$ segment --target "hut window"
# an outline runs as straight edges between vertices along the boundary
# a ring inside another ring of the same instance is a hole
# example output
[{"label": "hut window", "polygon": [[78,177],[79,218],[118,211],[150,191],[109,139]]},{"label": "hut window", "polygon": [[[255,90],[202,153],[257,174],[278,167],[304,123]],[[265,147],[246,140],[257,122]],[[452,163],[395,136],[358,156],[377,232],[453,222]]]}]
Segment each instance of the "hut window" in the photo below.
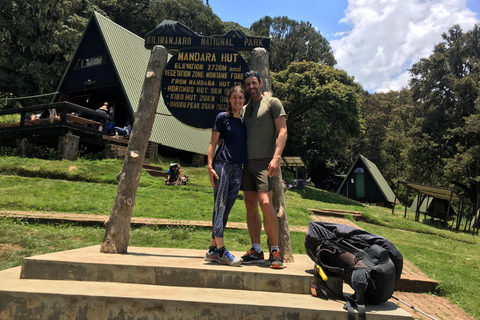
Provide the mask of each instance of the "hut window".
[{"label": "hut window", "polygon": [[85,68],[94,66],[101,65],[103,60],[102,54],[98,56],[92,57],[84,59],[79,59],[76,64],[75,69]]}]

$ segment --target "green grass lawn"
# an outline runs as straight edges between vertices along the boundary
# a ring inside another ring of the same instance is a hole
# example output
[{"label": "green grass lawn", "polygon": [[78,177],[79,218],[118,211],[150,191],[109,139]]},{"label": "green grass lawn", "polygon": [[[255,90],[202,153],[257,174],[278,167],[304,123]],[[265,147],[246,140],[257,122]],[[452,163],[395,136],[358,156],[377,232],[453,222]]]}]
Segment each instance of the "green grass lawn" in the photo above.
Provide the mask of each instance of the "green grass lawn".
[{"label": "green grass lawn", "polygon": [[[289,190],[285,195],[289,224],[306,226],[311,219],[309,208],[321,209],[325,208],[358,211],[363,213],[363,221],[356,222],[361,228],[389,239],[402,253],[404,257],[431,278],[440,282],[436,294],[443,295],[474,317],[480,319],[480,306],[478,299],[480,256],[480,239],[470,234],[437,228],[414,221],[414,213],[407,212],[407,218],[403,218],[404,208],[398,205],[394,214],[388,209],[372,206],[366,206],[335,194],[307,187],[306,193]],[[116,175],[122,168],[123,162],[118,160],[87,161],[52,161],[11,157],[0,157],[0,209],[7,210],[62,212],[109,215],[117,189]],[[98,227],[89,227],[73,224],[55,224],[33,223],[22,219],[0,218],[0,270],[20,265],[24,257],[51,252],[101,244],[105,229]],[[154,178],[143,171],[132,216],[170,219],[211,220],[213,197],[213,191],[209,183],[206,167],[198,168],[182,164],[182,173],[190,176],[187,186],[166,186],[162,178]],[[153,227],[132,228],[130,238],[130,246],[170,247],[206,249],[210,236],[210,228],[180,227],[163,228]],[[225,236],[227,247],[234,251],[245,251],[250,244],[248,231],[228,229]],[[232,211],[229,222],[245,222],[245,210],[241,194]],[[303,233],[291,232],[292,250],[296,253],[305,254]],[[160,166],[167,168],[169,161],[164,161]],[[266,238],[263,232],[262,244],[266,246]]]}]

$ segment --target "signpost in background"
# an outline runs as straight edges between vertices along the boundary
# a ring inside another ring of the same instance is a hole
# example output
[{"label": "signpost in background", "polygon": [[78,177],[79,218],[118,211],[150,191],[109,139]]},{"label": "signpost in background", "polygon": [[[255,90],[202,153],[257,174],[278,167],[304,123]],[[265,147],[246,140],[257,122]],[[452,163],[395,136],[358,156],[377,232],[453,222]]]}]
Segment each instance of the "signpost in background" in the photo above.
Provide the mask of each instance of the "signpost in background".
[{"label": "signpost in background", "polygon": [[206,36],[200,36],[181,23],[174,21],[166,20],[145,36],[145,48],[150,49],[156,45],[161,45],[173,51],[178,49],[169,60],[166,66],[162,82],[162,96],[166,106],[171,114],[177,119],[186,125],[202,129],[211,129],[217,114],[227,108],[226,91],[233,86],[242,85],[245,72],[249,70],[248,65],[240,52],[249,51],[259,47],[270,49],[270,39],[261,37],[249,37],[239,30],[231,30],[224,35]]},{"label": "signpost in background", "polygon": [[162,83],[162,94],[165,104],[172,115],[184,124],[198,128],[208,129],[212,127],[215,117],[220,112],[226,110],[227,104],[226,91],[233,86],[242,85],[243,75],[248,70],[248,66],[244,59],[236,50],[231,49],[187,48],[179,51],[167,63]]}]

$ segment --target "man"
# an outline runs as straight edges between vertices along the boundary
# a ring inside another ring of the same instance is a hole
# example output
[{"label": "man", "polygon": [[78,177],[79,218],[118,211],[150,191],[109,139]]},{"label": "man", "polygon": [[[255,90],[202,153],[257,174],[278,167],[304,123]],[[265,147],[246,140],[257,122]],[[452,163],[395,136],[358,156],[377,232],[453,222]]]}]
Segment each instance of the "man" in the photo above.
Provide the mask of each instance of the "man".
[{"label": "man", "polygon": [[108,114],[108,102],[104,102],[104,104],[96,110],[98,112],[104,114]]},{"label": "man", "polygon": [[[108,115],[109,110],[108,109],[108,102],[104,102],[104,104],[95,111],[101,114]],[[99,131],[103,131],[103,126],[104,122],[106,122],[105,124],[108,128],[108,119],[104,119],[100,117],[95,117],[94,115],[93,120],[96,121],[102,122],[102,126],[101,124],[98,128]]]},{"label": "man", "polygon": [[280,172],[280,160],[287,138],[287,132],[284,108],[278,99],[262,94],[261,89],[263,82],[258,72],[249,70],[244,77],[244,87],[250,98],[249,102],[242,110],[242,114],[247,131],[247,147],[248,161],[245,167],[241,189],[244,194],[247,216],[247,224],[251,240],[252,247],[243,257],[243,263],[264,263],[264,255],[261,249],[260,240],[262,222],[259,213],[258,206],[259,204],[263,214],[264,227],[270,242],[270,267],[276,269],[283,269],[283,263],[278,244],[279,233],[278,220],[272,203],[273,189],[273,177]]}]

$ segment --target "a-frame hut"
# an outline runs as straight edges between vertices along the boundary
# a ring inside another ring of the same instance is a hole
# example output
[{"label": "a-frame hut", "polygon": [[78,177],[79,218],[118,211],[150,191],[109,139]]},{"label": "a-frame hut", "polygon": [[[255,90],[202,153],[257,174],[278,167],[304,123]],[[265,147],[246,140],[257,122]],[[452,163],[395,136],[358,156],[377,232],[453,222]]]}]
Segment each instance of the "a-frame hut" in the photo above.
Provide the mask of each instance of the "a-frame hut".
[{"label": "a-frame hut", "polygon": [[[74,56],[61,81],[53,102],[68,101],[95,110],[105,102],[109,102],[109,107],[113,108],[115,125],[122,127],[128,121],[134,120],[134,114],[138,107],[150,53],[144,46],[144,39],[141,38],[98,13],[94,11],[76,49]],[[148,140],[161,145],[193,153],[195,155],[207,155],[211,130],[198,129],[185,125],[172,116],[165,105],[162,98],[160,98],[151,135]]]},{"label": "a-frame hut", "polygon": [[358,156],[350,168],[345,178],[336,192],[349,198],[360,202],[373,203],[379,206],[389,207],[394,204],[396,198],[394,193],[381,173],[375,164],[363,156],[358,154]]},{"label": "a-frame hut", "polygon": [[414,199],[411,206],[409,207],[409,211],[414,212],[418,211],[417,210],[417,206],[421,213],[422,212],[426,212],[431,203],[434,198],[428,196],[421,202],[420,207],[418,202],[419,200],[419,196],[417,195]]}]

